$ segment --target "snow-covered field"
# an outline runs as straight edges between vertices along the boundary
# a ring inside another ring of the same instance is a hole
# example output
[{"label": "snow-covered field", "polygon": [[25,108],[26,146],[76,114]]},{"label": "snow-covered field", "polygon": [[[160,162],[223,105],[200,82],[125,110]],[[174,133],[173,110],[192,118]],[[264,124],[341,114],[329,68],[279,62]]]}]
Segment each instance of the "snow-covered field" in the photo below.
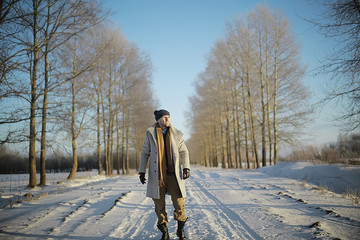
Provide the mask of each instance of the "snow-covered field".
[{"label": "snow-covered field", "polygon": [[[263,239],[360,239],[360,205],[358,197],[360,186],[360,166],[326,165],[316,165],[305,162],[281,163],[256,170],[227,170],[193,166],[190,179],[186,180],[188,196],[185,200],[188,219],[185,232],[190,240]],[[111,177],[97,176],[96,172],[80,173],[77,180],[66,182],[66,174],[48,174],[48,186],[29,191],[25,187],[27,183],[18,176],[0,175],[0,192],[1,198],[0,207],[0,239],[160,239],[160,233],[156,227],[156,217],[151,199],[145,197],[146,186],[139,183],[136,173],[129,176],[117,176]],[[176,239],[176,224],[172,216],[171,198],[167,196],[167,208],[169,216],[169,229],[171,239]]]}]

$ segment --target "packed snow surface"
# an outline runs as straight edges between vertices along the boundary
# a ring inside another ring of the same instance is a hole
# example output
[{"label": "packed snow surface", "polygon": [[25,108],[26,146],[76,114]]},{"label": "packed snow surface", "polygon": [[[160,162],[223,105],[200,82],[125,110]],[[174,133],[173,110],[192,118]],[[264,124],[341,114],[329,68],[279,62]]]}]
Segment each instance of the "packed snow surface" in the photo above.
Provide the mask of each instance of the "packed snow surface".
[{"label": "packed snow surface", "polygon": [[[189,240],[266,239],[360,239],[360,207],[358,197],[360,181],[360,167],[339,165],[316,165],[305,162],[281,163],[256,170],[242,170],[196,167],[192,167],[191,176],[186,182],[188,196],[185,200],[188,219],[185,228]],[[0,175],[0,239],[160,239],[161,235],[157,229],[153,201],[145,196],[146,186],[141,184],[136,173],[129,176],[115,176],[111,177],[97,176],[95,172],[79,173],[76,180],[66,182],[65,174],[48,174],[49,186],[28,191],[20,176]],[[169,220],[170,239],[176,239],[176,223],[172,216],[171,198],[167,196],[167,208]]]}]

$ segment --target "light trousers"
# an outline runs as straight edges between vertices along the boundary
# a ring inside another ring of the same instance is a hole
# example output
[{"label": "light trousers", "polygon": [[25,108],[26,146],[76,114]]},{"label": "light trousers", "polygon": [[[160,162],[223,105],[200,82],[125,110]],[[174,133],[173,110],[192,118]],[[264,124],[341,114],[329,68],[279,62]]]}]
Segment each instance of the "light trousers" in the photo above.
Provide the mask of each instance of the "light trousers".
[{"label": "light trousers", "polygon": [[162,224],[168,222],[166,210],[165,197],[166,193],[170,195],[171,197],[174,209],[174,219],[177,220],[182,221],[186,221],[185,210],[184,198],[182,196],[175,176],[173,176],[167,175],[167,180],[165,186],[159,188],[160,194],[160,198],[158,199],[153,199],[155,206],[155,211],[158,218],[158,224]]}]

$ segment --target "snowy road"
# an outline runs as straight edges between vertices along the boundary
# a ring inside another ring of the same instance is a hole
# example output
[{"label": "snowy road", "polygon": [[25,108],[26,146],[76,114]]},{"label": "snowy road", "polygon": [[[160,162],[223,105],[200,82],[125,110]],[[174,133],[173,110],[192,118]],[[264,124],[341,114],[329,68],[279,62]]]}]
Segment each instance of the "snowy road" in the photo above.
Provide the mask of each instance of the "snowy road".
[{"label": "snowy road", "polygon": [[[211,240],[216,239],[222,240],[231,239],[335,239],[360,239],[360,205],[353,200],[296,180],[278,177],[272,177],[257,171],[247,171],[195,168],[186,184],[188,193],[186,200],[186,209],[189,219],[186,225],[186,232],[190,240],[205,239]],[[140,239],[160,239],[160,233],[156,228],[156,216],[154,212],[152,200],[145,197],[145,186],[140,184],[136,175],[131,176],[119,176],[108,178],[94,178],[83,182],[79,181],[76,185],[69,183],[57,186],[57,188],[39,199],[0,209],[0,239]],[[175,234],[176,224],[172,216],[171,197],[167,197],[167,209],[169,217],[169,229],[171,239],[177,239]]]}]

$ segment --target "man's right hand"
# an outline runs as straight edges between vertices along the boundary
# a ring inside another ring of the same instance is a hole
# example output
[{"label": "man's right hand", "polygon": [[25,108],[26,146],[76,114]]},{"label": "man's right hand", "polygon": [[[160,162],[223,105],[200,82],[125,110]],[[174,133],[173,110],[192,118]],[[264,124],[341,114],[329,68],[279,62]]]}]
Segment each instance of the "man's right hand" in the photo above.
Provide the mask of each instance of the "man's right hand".
[{"label": "man's right hand", "polygon": [[143,184],[147,183],[146,182],[145,173],[141,172],[142,173],[139,173],[140,182]]}]

